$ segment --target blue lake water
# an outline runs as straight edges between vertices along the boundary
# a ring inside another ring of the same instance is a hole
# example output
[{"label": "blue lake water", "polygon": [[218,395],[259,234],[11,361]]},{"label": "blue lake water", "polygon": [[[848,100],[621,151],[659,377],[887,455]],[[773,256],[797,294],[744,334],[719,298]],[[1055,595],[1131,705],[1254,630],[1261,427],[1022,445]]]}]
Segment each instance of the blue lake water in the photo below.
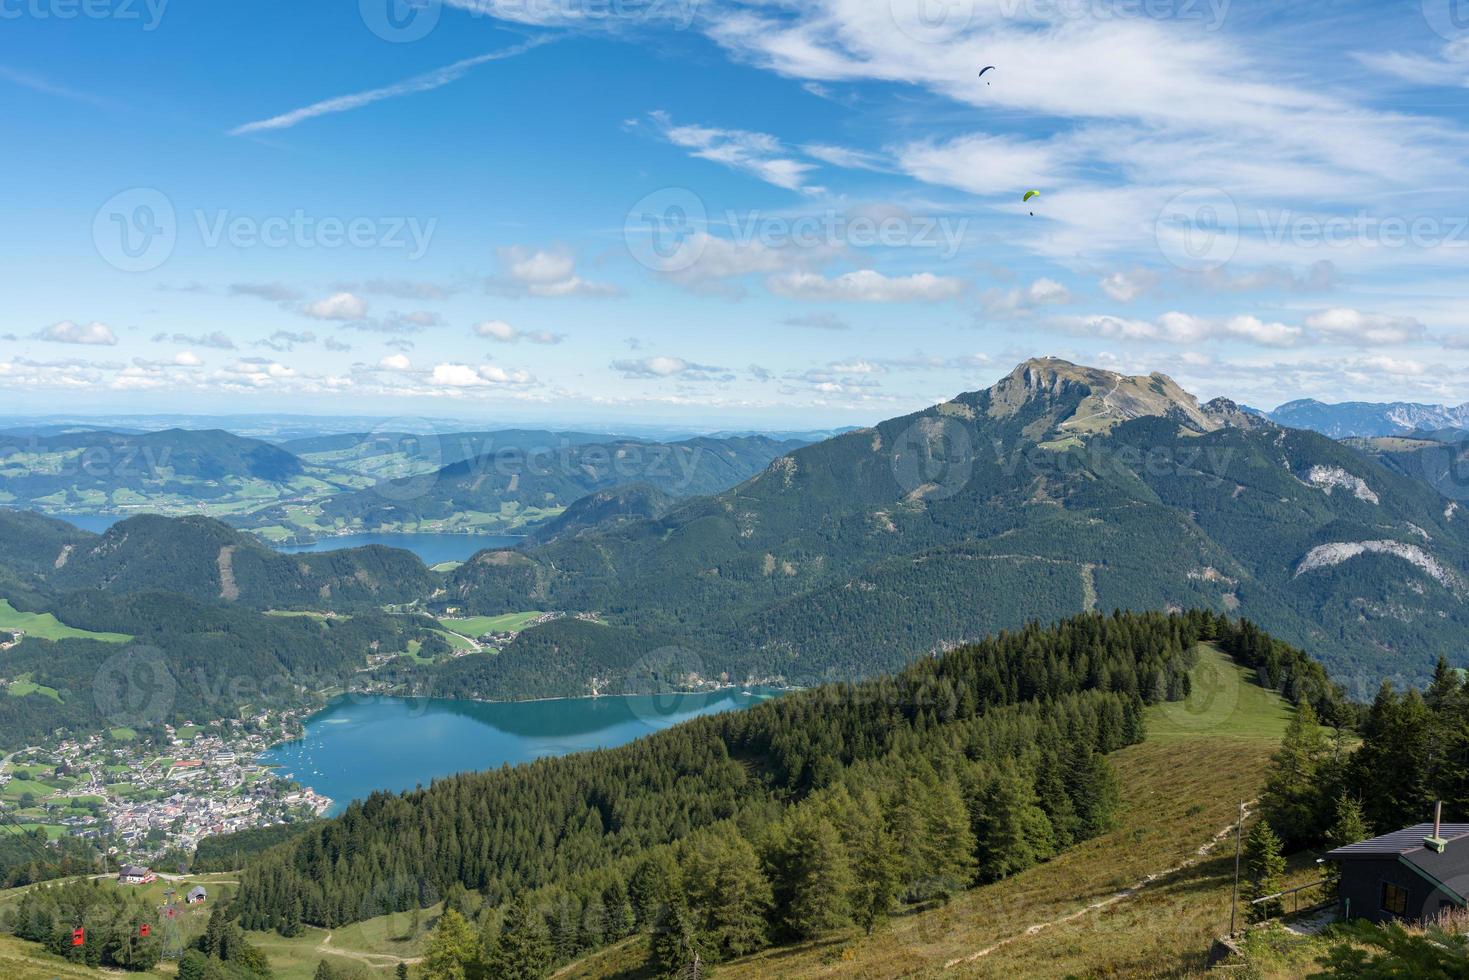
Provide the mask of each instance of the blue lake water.
[{"label": "blue lake water", "polygon": [[333,813],[376,790],[402,791],[456,773],[518,764],[539,758],[620,745],[690,718],[749,707],[776,694],[764,689],[729,690],[712,693],[632,697],[609,697],[505,703],[371,696],[343,696],[306,721],[304,738],[274,746],[260,760],[334,800]]},{"label": "blue lake water", "polygon": [[114,524],[124,519],[129,515],[113,514],[79,515],[72,514],[56,514],[51,516],[69,523],[82,530],[98,533],[102,533],[106,531]]},{"label": "blue lake water", "polygon": [[277,550],[287,553],[319,552],[353,548],[376,544],[411,551],[429,566],[449,561],[464,561],[479,551],[489,548],[512,548],[521,542],[521,537],[440,533],[362,533],[335,537],[324,537],[309,545],[277,545]]}]

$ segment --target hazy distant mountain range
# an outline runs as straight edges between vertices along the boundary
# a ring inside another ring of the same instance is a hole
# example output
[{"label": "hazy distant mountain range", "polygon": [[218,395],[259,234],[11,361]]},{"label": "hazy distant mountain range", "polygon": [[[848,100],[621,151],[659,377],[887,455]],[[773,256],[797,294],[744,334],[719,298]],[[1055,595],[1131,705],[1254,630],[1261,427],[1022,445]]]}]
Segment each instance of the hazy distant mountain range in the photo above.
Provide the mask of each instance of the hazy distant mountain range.
[{"label": "hazy distant mountain range", "polygon": [[1469,403],[1455,407],[1401,402],[1385,403],[1351,402],[1328,404],[1311,399],[1304,399],[1289,402],[1266,414],[1272,420],[1282,425],[1316,431],[1334,438],[1402,435],[1418,430],[1469,429]]},{"label": "hazy distant mountain range", "polygon": [[[485,550],[453,571],[433,572],[407,552],[379,548],[283,558],[237,531],[205,518],[127,520],[100,538],[47,522],[11,519],[0,544],[0,596],[90,630],[136,634],[141,616],[117,612],[124,597],[150,595],[149,604],[348,612],[377,631],[392,625],[364,619],[369,611],[466,617],[549,609],[568,616],[524,632],[497,654],[414,661],[439,693],[504,698],[586,693],[657,654],[672,661],[651,671],[671,686],[711,677],[778,678],[801,684],[873,674],[992,632],[1087,610],[1203,608],[1243,615],[1314,651],[1363,698],[1385,677],[1421,681],[1441,653],[1461,664],[1469,611],[1469,532],[1456,490],[1458,446],[1450,439],[1382,437],[1344,441],[1281,425],[1222,398],[1203,404],[1164,375],[1129,377],[1053,359],[1028,360],[989,389],[803,447],[757,435],[663,443],[600,440],[594,433],[496,432],[470,450],[349,434],[276,445],[219,433],[107,435],[108,450],[180,452],[162,485],[115,485],[70,463],[74,433],[44,437],[44,460],[0,472],[0,493],[29,506],[121,493],[140,508],[167,490],[182,498],[213,482],[228,486],[227,506],[263,505],[223,515],[268,534],[362,526],[455,527],[456,515],[521,521],[532,535],[521,550]],[[66,462],[48,498],[41,468]],[[524,466],[534,448],[550,449],[549,468]]]},{"label": "hazy distant mountain range", "polygon": [[[758,476],[720,494],[687,500],[647,519],[629,519],[619,508],[607,527],[584,527],[521,553],[486,552],[451,573],[442,605],[480,616],[529,608],[613,610],[612,629],[563,627],[557,641],[569,686],[618,667],[618,659],[667,644],[684,650],[708,672],[783,677],[803,683],[871,673],[994,631],[1087,609],[1201,607],[1244,614],[1320,654],[1341,675],[1356,678],[1367,696],[1385,674],[1421,680],[1441,652],[1462,660],[1462,632],[1469,623],[1469,531],[1463,514],[1424,481],[1318,433],[1282,427],[1222,399],[1202,405],[1165,376],[1127,377],[1055,360],[1023,363],[993,388],[788,453]],[[513,648],[500,664],[462,679],[465,691],[507,696],[494,674],[516,668]]]}]

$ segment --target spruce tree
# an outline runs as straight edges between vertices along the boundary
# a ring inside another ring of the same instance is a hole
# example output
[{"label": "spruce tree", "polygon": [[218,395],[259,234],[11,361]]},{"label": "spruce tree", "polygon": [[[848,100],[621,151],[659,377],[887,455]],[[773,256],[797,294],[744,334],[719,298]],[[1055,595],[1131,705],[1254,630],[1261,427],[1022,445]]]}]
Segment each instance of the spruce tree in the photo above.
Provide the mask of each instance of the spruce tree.
[{"label": "spruce tree", "polygon": [[[1326,846],[1330,849],[1347,846],[1367,839],[1370,835],[1364,819],[1359,801],[1348,794],[1344,793],[1337,798],[1335,806],[1335,818],[1325,837]],[[1338,892],[1340,877],[1340,863],[1328,860],[1324,866],[1328,894],[1335,896]]]},{"label": "spruce tree", "polygon": [[1329,746],[1324,732],[1317,723],[1317,717],[1309,702],[1302,702],[1290,720],[1278,751],[1273,756],[1261,802],[1261,813],[1288,849],[1298,849],[1319,842],[1331,816],[1327,810],[1334,788],[1327,776]]},{"label": "spruce tree", "polygon": [[460,913],[453,909],[447,909],[443,913],[426,946],[421,971],[424,980],[464,980],[478,976],[482,957],[479,941],[474,931]]},{"label": "spruce tree", "polygon": [[1283,907],[1279,898],[1261,902],[1257,900],[1281,891],[1286,864],[1281,852],[1281,841],[1266,820],[1259,820],[1247,841],[1245,859],[1247,881],[1245,891],[1247,906],[1247,921],[1261,922],[1282,915]]},{"label": "spruce tree", "polygon": [[807,939],[843,925],[848,921],[847,897],[850,893],[851,874],[844,848],[836,830],[812,805],[802,805],[794,808],[774,831],[766,850],[765,861],[773,887],[776,916],[783,930],[795,939]]},{"label": "spruce tree", "polygon": [[753,847],[740,835],[709,836],[692,849],[683,868],[683,877],[692,926],[700,935],[700,943],[721,959],[744,955],[763,947],[768,941],[769,912],[773,901],[771,885],[765,876]]},{"label": "spruce tree", "polygon": [[523,896],[513,902],[506,914],[505,920],[487,958],[488,974],[498,980],[538,980],[549,971],[553,961],[551,938],[544,916],[527,897]]},{"label": "spruce tree", "polygon": [[861,821],[848,845],[852,863],[853,879],[851,902],[853,919],[869,935],[886,919],[898,893],[900,881],[899,859],[895,841],[884,825],[880,811],[873,806],[861,815]]},{"label": "spruce tree", "polygon": [[1054,850],[1049,820],[1038,804],[1031,779],[1012,762],[1007,759],[991,779],[977,805],[979,872],[987,880],[998,880],[1025,869],[1050,856]]}]

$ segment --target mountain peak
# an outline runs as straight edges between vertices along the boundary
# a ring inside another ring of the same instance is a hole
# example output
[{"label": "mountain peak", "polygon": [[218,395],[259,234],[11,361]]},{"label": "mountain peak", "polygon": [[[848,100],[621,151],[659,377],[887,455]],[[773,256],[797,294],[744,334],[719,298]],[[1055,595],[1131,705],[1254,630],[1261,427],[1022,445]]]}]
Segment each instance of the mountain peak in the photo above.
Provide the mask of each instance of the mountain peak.
[{"label": "mountain peak", "polygon": [[1172,378],[1157,372],[1144,376],[1131,376],[1108,370],[1080,365],[1053,356],[1025,360],[987,391],[989,398],[988,414],[994,419],[1017,415],[1022,409],[1041,401],[1049,408],[1043,421],[1026,427],[1037,436],[1047,434],[1082,437],[1106,432],[1118,424],[1136,418],[1150,416],[1171,418],[1197,431],[1213,431],[1229,423],[1229,419],[1201,408],[1196,397],[1182,388]]}]

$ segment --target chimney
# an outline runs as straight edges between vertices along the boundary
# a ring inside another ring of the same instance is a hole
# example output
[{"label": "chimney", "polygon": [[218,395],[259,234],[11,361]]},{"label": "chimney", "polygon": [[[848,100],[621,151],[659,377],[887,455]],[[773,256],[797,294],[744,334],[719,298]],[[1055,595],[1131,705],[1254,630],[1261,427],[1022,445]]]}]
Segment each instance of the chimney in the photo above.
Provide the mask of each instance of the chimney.
[{"label": "chimney", "polygon": [[1432,836],[1424,839],[1423,843],[1425,847],[1438,853],[1443,853],[1446,848],[1446,842],[1441,836],[1441,812],[1442,804],[1440,800],[1435,802],[1433,832]]}]

